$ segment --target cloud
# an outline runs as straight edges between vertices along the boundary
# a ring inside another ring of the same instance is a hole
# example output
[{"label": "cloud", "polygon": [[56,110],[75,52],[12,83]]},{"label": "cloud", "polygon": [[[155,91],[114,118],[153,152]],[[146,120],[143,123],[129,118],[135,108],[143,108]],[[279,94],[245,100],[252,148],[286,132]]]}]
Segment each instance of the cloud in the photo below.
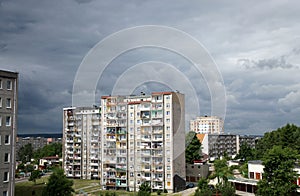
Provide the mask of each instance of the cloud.
[{"label": "cloud", "polygon": [[284,97],[278,100],[278,104],[281,110],[285,112],[290,112],[292,110],[299,110],[300,108],[300,91],[293,91],[289,93]]},{"label": "cloud", "polygon": [[299,67],[291,64],[286,61],[286,57],[284,56],[282,56],[278,58],[265,59],[259,60],[258,61],[246,59],[240,59],[238,60],[238,64],[239,64],[247,69],[274,69],[278,68],[285,69],[299,69]]},{"label": "cloud", "polygon": [[[192,35],[204,45],[218,64],[226,85],[228,101],[225,132],[261,133],[274,129],[288,122],[297,123],[300,112],[297,108],[298,86],[300,73],[299,64],[300,26],[298,20],[300,16],[299,8],[300,1],[287,1],[275,0],[239,2],[235,0],[223,2],[214,0],[210,1],[143,1],[133,0],[125,3],[121,0],[109,1],[76,0],[70,1],[45,1],[27,0],[25,4],[20,0],[5,0],[0,2],[0,64],[1,68],[20,72],[19,89],[19,132],[56,132],[61,131],[62,121],[62,107],[71,105],[71,94],[73,82],[77,69],[85,55],[94,45],[107,36],[122,29],[139,25],[154,24],[175,27]],[[153,51],[147,50],[121,56],[110,64],[98,84],[97,97],[104,93],[109,93],[112,86],[122,72],[132,65],[145,61],[157,60],[176,65],[181,72],[189,76],[189,80],[197,85],[196,91],[200,99],[201,111],[206,114],[210,114],[210,93],[203,77],[190,68],[187,62],[182,58],[164,51]],[[139,88],[147,90],[156,88],[156,84],[149,84]],[[184,44],[178,41],[178,45]]]}]

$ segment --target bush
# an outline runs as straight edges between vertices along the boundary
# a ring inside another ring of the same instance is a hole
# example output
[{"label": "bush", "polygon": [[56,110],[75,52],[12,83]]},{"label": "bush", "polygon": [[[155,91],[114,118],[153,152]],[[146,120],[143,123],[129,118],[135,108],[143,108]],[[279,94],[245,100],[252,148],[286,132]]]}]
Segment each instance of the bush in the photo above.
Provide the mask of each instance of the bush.
[{"label": "bush", "polygon": [[163,190],[158,190],[157,193],[157,195],[161,195],[162,191]]}]

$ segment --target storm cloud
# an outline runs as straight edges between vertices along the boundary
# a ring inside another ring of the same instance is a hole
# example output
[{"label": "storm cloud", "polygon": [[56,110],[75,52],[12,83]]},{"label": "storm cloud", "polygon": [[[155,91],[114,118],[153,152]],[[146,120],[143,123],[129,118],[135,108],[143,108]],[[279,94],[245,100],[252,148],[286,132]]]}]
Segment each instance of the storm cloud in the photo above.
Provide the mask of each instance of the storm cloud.
[{"label": "storm cloud", "polygon": [[[225,129],[227,133],[254,134],[260,134],[277,128],[287,123],[299,124],[300,108],[299,102],[300,50],[300,2],[275,0],[259,1],[259,0],[243,2],[235,0],[226,1],[161,1],[157,0],[151,1],[99,1],[87,0],[47,1],[29,0],[25,2],[20,0],[1,0],[0,5],[0,68],[19,72],[20,76],[19,85],[19,133],[57,133],[62,131],[62,108],[72,104],[72,94],[73,82],[78,68],[86,54],[100,41],[111,34],[126,28],[134,27],[140,25],[163,25],[179,29],[189,34],[199,41],[208,51],[216,63],[223,77],[227,94],[227,110],[225,122]],[[201,115],[209,115],[211,107],[211,96],[203,75],[194,73],[189,62],[170,51],[156,50],[149,48],[127,52],[121,55],[110,64],[99,81],[97,91],[97,97],[110,93],[113,85],[123,71],[134,65],[145,61],[154,60],[160,61],[175,65],[181,72],[189,76],[191,83],[198,85],[196,91],[200,101]],[[135,89],[138,91],[165,90],[167,86],[147,83]]]}]

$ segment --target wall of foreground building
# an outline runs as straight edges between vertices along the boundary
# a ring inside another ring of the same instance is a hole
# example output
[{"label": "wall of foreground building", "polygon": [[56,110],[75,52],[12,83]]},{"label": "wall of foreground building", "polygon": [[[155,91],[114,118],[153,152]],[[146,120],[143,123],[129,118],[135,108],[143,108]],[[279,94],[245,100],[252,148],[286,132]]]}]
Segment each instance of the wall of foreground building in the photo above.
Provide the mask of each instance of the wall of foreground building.
[{"label": "wall of foreground building", "polygon": [[0,71],[0,159],[0,194],[4,196],[14,195],[14,187],[15,179],[14,181],[15,173],[15,149],[17,126],[17,103],[18,81],[18,73],[5,71]]}]

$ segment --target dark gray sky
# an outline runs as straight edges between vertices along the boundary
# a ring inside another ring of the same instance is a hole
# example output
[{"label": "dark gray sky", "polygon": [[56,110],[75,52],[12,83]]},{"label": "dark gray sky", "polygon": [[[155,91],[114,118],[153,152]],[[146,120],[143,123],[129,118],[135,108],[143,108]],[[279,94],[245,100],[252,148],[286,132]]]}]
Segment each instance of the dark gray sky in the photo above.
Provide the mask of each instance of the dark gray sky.
[{"label": "dark gray sky", "polygon": [[[20,72],[19,89],[19,114],[18,133],[57,133],[62,131],[62,108],[72,104],[72,87],[76,72],[82,60],[92,47],[107,36],[123,29],[140,25],[163,25],[179,29],[189,34],[198,40],[209,52],[216,63],[223,77],[227,95],[227,108],[225,124],[225,132],[244,134],[261,134],[267,131],[273,130],[288,123],[300,124],[300,1],[283,0],[225,1],[210,0],[204,1],[177,1],[171,0],[133,1],[53,0],[49,1],[31,0],[0,0],[0,68]],[[172,64],[177,64],[181,72],[187,73],[188,62],[174,54],[159,49],[145,49],[131,51],[115,59],[105,71],[105,75],[99,80],[97,96],[110,93],[111,85],[125,69],[131,65],[151,60],[157,60]],[[204,80],[200,76],[198,84],[201,90],[196,93],[200,97],[201,115],[210,114],[210,95]],[[165,85],[159,85],[154,82],[141,85],[136,89],[145,91],[165,89]],[[196,79],[192,77],[190,82],[195,83]]]}]

